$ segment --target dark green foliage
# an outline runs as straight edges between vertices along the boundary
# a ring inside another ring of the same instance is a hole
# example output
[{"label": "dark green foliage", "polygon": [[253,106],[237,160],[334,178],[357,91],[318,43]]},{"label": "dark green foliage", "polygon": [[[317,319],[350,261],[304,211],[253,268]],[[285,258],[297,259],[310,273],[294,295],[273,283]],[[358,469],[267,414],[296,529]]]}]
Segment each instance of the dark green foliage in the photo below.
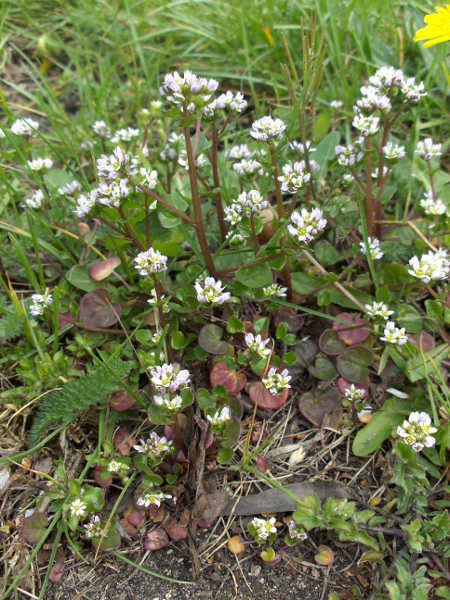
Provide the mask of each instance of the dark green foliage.
[{"label": "dark green foliage", "polygon": [[0,319],[0,341],[6,342],[17,337],[22,333],[23,327],[24,318],[18,316],[16,312],[7,312],[5,316]]},{"label": "dark green foliage", "polygon": [[110,359],[107,366],[100,366],[76,381],[71,381],[61,390],[48,395],[40,406],[28,436],[29,441],[31,445],[36,444],[41,436],[52,426],[62,424],[68,424],[74,420],[76,412],[86,410],[95,405],[104,403],[107,395],[117,391],[120,387],[118,382],[110,372],[114,372],[117,376],[122,377],[128,374],[132,365],[117,359]]}]

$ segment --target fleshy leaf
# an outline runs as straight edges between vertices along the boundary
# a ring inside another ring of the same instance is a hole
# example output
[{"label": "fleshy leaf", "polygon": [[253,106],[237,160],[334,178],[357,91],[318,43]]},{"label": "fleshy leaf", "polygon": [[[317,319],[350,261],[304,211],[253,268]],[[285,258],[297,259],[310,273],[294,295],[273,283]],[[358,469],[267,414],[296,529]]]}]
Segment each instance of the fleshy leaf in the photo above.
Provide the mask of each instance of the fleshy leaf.
[{"label": "fleshy leaf", "polygon": [[337,358],[336,364],[338,372],[343,378],[355,383],[359,383],[364,381],[368,377],[369,371],[368,367],[371,365],[373,358],[373,353],[367,348],[361,345],[357,346],[353,346],[349,348]]},{"label": "fleshy leaf", "polygon": [[321,351],[329,355],[338,355],[342,353],[346,348],[346,344],[344,340],[340,337],[338,332],[332,329],[326,329],[322,334],[319,339],[319,344]]},{"label": "fleshy leaf", "polygon": [[[338,332],[338,337],[342,340],[349,346],[357,345],[363,343],[370,335],[369,331],[359,328],[360,327],[367,327],[367,322],[362,317],[354,318],[348,313],[344,312],[337,315],[337,318],[348,322],[348,325],[335,321],[332,328]],[[352,327],[352,325],[360,326],[356,327]]]},{"label": "fleshy leaf", "polygon": [[326,425],[335,428],[339,426],[342,420],[342,398],[340,394],[335,388],[331,386],[324,390],[317,390],[314,392],[307,392],[301,395],[299,402],[299,408],[304,417],[317,427],[321,427],[324,423],[325,416],[327,419]]},{"label": "fleshy leaf", "polygon": [[221,340],[224,331],[218,326],[213,324],[207,324],[202,327],[198,338],[198,342],[202,349],[211,354],[226,354],[228,350],[228,343]]},{"label": "fleshy leaf", "polygon": [[25,541],[30,544],[35,545],[39,543],[43,536],[45,532],[47,524],[47,519],[44,513],[36,512],[29,516],[25,518],[23,523],[22,530],[22,534]]},{"label": "fleshy leaf", "polygon": [[113,302],[110,293],[104,289],[99,289],[88,293],[83,296],[80,302],[80,308],[78,316],[79,321],[90,327],[97,327],[108,328],[118,321],[122,314],[122,307],[117,303]]},{"label": "fleshy leaf", "polygon": [[241,541],[239,537],[240,536],[235,536],[231,538],[230,538],[227,545],[229,551],[232,553],[237,555],[242,553],[245,552],[245,546]]},{"label": "fleshy leaf", "polygon": [[317,549],[319,553],[315,556],[315,560],[318,564],[326,566],[330,565],[334,563],[334,554],[332,550],[327,546],[323,545],[319,545]]},{"label": "fleshy leaf", "polygon": [[89,270],[89,276],[95,281],[100,281],[108,277],[121,263],[120,259],[117,257],[112,257],[97,263],[91,266]]},{"label": "fleshy leaf", "polygon": [[316,358],[314,365],[309,365],[308,370],[310,374],[318,379],[325,380],[331,380],[335,378],[337,374],[336,368],[332,362],[328,358],[320,356]]},{"label": "fleshy leaf", "polygon": [[213,388],[218,385],[223,385],[230,394],[237,394],[244,388],[248,378],[244,374],[237,371],[228,369],[228,368],[225,362],[217,362],[213,367],[210,373],[210,381]]},{"label": "fleshy leaf", "polygon": [[283,390],[281,394],[277,396],[272,395],[262,382],[255,382],[250,385],[249,392],[249,396],[252,403],[257,405],[259,409],[270,410],[274,410],[279,408],[284,405],[289,395],[290,390],[288,389]]},{"label": "fleshy leaf", "polygon": [[157,528],[146,536],[144,544],[146,550],[151,551],[155,551],[167,547],[169,544],[169,539],[167,534],[165,530],[161,528]]}]

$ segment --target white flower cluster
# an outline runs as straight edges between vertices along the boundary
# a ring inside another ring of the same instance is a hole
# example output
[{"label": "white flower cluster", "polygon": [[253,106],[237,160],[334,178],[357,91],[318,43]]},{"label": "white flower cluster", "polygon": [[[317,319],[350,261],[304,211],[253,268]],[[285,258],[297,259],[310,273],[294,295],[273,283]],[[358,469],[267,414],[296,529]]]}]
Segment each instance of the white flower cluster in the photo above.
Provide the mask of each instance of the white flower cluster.
[{"label": "white flower cluster", "polygon": [[404,345],[409,341],[404,328],[397,328],[394,322],[388,321],[385,326],[384,333],[384,337],[379,338],[383,341],[385,341],[395,345]]},{"label": "white flower cluster", "polygon": [[212,428],[218,430],[222,429],[226,422],[231,419],[231,412],[229,407],[226,406],[221,409],[215,412],[214,416],[206,416],[206,418],[210,423]]},{"label": "white flower cluster", "polygon": [[413,103],[417,103],[421,97],[427,95],[423,82],[417,83],[414,78],[405,79],[403,72],[399,69],[395,69],[392,67],[383,67],[376,72],[374,76],[370,77],[369,81],[374,87],[379,89],[381,93],[393,95],[399,90],[404,95],[404,102],[409,101]]},{"label": "white flower cluster", "polygon": [[107,139],[111,138],[111,132],[110,128],[104,120],[99,120],[94,123],[91,127],[95,134],[102,138]]},{"label": "white flower cluster", "polygon": [[[373,239],[369,237],[367,238],[369,249],[370,255],[373,260],[377,260],[383,258],[384,254],[381,250],[380,245],[380,241],[376,238]],[[362,254],[366,255],[366,246],[364,242],[360,242],[360,250]]]},{"label": "white flower cluster", "polygon": [[423,283],[427,284],[434,280],[440,280],[449,278],[450,266],[450,262],[448,258],[447,252],[443,250],[439,250],[438,252],[434,253],[431,251],[421,256],[420,261],[416,256],[409,260],[409,264],[412,268],[408,272],[413,276],[420,279]]},{"label": "white flower cluster", "polygon": [[241,161],[234,164],[233,168],[240,177],[250,177],[256,174],[263,175],[264,171],[261,164],[257,160],[249,158],[251,159],[242,159]]},{"label": "white flower cluster", "polygon": [[386,320],[390,318],[388,317],[394,313],[394,311],[388,309],[387,305],[382,302],[374,302],[372,305],[368,304],[364,306],[367,310],[367,314],[372,317],[377,318],[375,317],[380,316]]},{"label": "white flower cluster", "polygon": [[58,189],[58,193],[61,195],[73,196],[75,193],[81,191],[81,186],[79,182],[75,180]]},{"label": "white flower cluster", "polygon": [[295,162],[293,166],[287,164],[282,167],[284,175],[277,178],[282,183],[281,188],[284,193],[294,193],[306,185],[311,179],[311,173],[307,169],[305,161]]},{"label": "white flower cluster", "polygon": [[83,526],[86,530],[85,535],[88,539],[99,537],[103,534],[103,529],[100,523],[100,518],[96,515],[91,515],[89,524],[84,524]]},{"label": "white flower cluster", "polygon": [[140,133],[139,129],[134,129],[129,127],[127,128],[118,130],[114,135],[111,140],[111,142],[116,144],[120,142],[131,142],[134,138],[138,137]]},{"label": "white flower cluster", "polygon": [[97,160],[97,169],[99,177],[104,180],[118,179],[120,176],[120,171],[128,165],[129,161],[129,155],[123,152],[124,151],[118,145],[109,159],[106,155],[102,155],[100,159]]},{"label": "white flower cluster", "polygon": [[160,94],[165,97],[167,101],[176,106],[185,104],[189,113],[194,113],[203,109],[208,102],[212,93],[218,88],[218,82],[213,79],[200,78],[187,69],[182,76],[177,72],[165,76],[164,81],[160,89]]},{"label": "white flower cluster", "polygon": [[427,138],[418,142],[417,147],[415,152],[422,158],[427,161],[431,160],[433,158],[441,155],[442,144],[434,144],[432,138]]},{"label": "white flower cluster", "polygon": [[262,382],[272,395],[278,395],[282,393],[286,389],[292,388],[291,387],[288,382],[293,378],[289,374],[288,370],[284,369],[280,374],[275,368],[270,368],[268,373],[267,378],[263,379]]},{"label": "white flower cluster", "polygon": [[247,144],[237,145],[232,147],[228,154],[229,160],[240,160],[250,158],[254,153],[248,149]]},{"label": "white flower cluster", "polygon": [[371,115],[366,116],[357,114],[354,118],[352,124],[359,132],[362,136],[367,137],[374,136],[379,130],[380,125],[380,121],[379,117]]},{"label": "white flower cluster", "polygon": [[143,506],[146,508],[152,505],[160,506],[162,502],[166,499],[172,499],[172,494],[165,494],[159,491],[147,491],[142,496],[138,498],[136,504],[139,506]]},{"label": "white flower cluster", "polygon": [[350,144],[346,146],[339,145],[335,147],[335,151],[338,156],[338,161],[339,165],[344,166],[349,166],[351,167],[362,161],[364,157],[364,153],[361,148],[361,143],[363,143],[363,138],[360,138],[356,143],[360,146],[359,150],[355,145]]},{"label": "white flower cluster", "polygon": [[164,148],[160,153],[160,159],[164,162],[174,161],[178,159],[179,149],[180,151],[180,146],[183,136],[177,134],[173,132],[169,137],[167,142]]},{"label": "white flower cluster", "polygon": [[292,150],[296,150],[297,151],[302,155],[304,155],[306,150],[310,153],[315,152],[316,148],[311,147],[312,142],[310,141],[306,141],[304,145],[302,142],[294,141],[289,143],[289,147],[290,146]]},{"label": "white flower cluster", "polygon": [[405,443],[409,445],[417,452],[421,451],[424,447],[428,448],[434,446],[436,439],[429,434],[437,433],[437,428],[431,426],[431,418],[426,412],[414,412],[410,414],[409,419],[404,421],[402,426],[397,428],[397,434],[403,439]]},{"label": "white flower cluster", "polygon": [[235,95],[232,91],[228,91],[224,94],[222,94],[218,97],[212,102],[205,107],[204,112],[205,116],[212,118],[217,110],[222,110],[226,109],[231,111],[235,111],[239,113],[246,108],[247,102],[244,98],[243,94],[238,91]]},{"label": "white flower cluster", "polygon": [[188,387],[190,382],[190,374],[188,370],[182,370],[178,364],[174,363],[175,364],[164,364],[151,369],[151,381],[157,391],[163,394],[171,392],[175,392],[181,389]]},{"label": "white flower cluster", "polygon": [[221,281],[217,281],[212,277],[206,277],[203,282],[197,281],[195,284],[195,289],[197,293],[197,299],[201,304],[220,305],[229,300],[231,294],[228,292],[223,292],[226,286],[222,286]]},{"label": "white flower cluster", "polygon": [[39,128],[39,123],[30,118],[25,118],[23,119],[19,119],[15,121],[11,127],[12,133],[19,136],[36,137],[36,132]]},{"label": "white flower cluster", "polygon": [[294,520],[291,520],[288,524],[289,537],[293,540],[297,540],[302,541],[306,540],[308,538],[307,534],[302,526],[296,524]]},{"label": "white flower cluster", "polygon": [[[158,174],[156,170],[149,170],[144,168],[140,168],[139,172],[141,177],[140,185],[141,185],[151,190],[155,189],[157,185],[158,181]],[[138,187],[135,188],[138,193],[140,191]]]},{"label": "white flower cluster", "polygon": [[30,306],[30,314],[33,316],[39,316],[43,314],[46,308],[53,304],[53,300],[52,296],[47,288],[43,294],[33,294],[31,298],[33,303]]},{"label": "white flower cluster", "polygon": [[38,209],[42,207],[44,200],[44,194],[42,190],[39,189],[35,191],[35,192],[31,198],[25,200],[25,204],[29,207],[34,209]]},{"label": "white flower cluster", "polygon": [[157,459],[162,455],[171,450],[174,446],[173,442],[168,440],[164,437],[160,437],[156,432],[152,432],[147,442],[141,439],[139,444],[132,447],[139,453],[146,454],[149,458],[153,459]]},{"label": "white flower cluster", "polygon": [[271,533],[277,533],[277,530],[275,526],[276,518],[274,517],[267,519],[267,520],[256,517],[252,519],[251,524],[255,531],[255,536],[260,540],[264,540],[268,538]]},{"label": "white flower cluster", "polygon": [[356,105],[353,110],[358,113],[361,112],[365,114],[370,114],[376,112],[389,113],[392,109],[390,98],[382,93],[378,87],[372,86],[363,86],[361,89],[362,98],[356,102]]},{"label": "white flower cluster", "polygon": [[263,293],[265,297],[270,298],[282,298],[286,297],[287,288],[283,287],[282,286],[275,283],[274,283],[264,288],[263,289]]},{"label": "white flower cluster", "polygon": [[253,137],[258,140],[264,142],[279,141],[282,137],[283,133],[286,128],[286,124],[282,120],[278,118],[274,120],[271,116],[266,116],[254,122],[252,126],[253,131],[250,132]]},{"label": "white flower cluster", "polygon": [[27,162],[28,163],[29,169],[37,172],[50,170],[53,165],[53,161],[49,158],[38,158]]},{"label": "white flower cluster", "polygon": [[314,240],[314,239],[319,233],[325,229],[327,222],[323,217],[322,211],[315,207],[310,213],[305,209],[301,209],[301,214],[297,212],[292,213],[291,219],[294,225],[288,225],[288,232],[294,237],[296,242],[306,244]]},{"label": "white flower cluster", "polygon": [[423,200],[421,199],[419,204],[424,211],[426,215],[437,216],[442,215],[446,213],[446,207],[441,199],[434,199],[433,192],[425,192]]},{"label": "white flower cluster", "polygon": [[138,254],[134,260],[136,263],[135,267],[138,269],[139,273],[142,277],[145,277],[151,273],[159,273],[167,270],[167,263],[168,257],[163,255],[158,251],[156,251],[152,248],[149,249]]},{"label": "white flower cluster", "polygon": [[[183,166],[186,171],[189,171],[189,166],[188,161],[187,154],[186,150],[181,150],[179,154],[178,161],[179,166]],[[195,167],[198,168],[203,168],[207,162],[205,157],[204,154],[201,154],[196,157],[195,162]]]},{"label": "white flower cluster", "polygon": [[113,180],[100,183],[97,192],[96,201],[100,204],[110,207],[118,208],[121,204],[121,200],[130,194],[131,189],[128,185],[128,179],[122,179],[118,180]]},{"label": "white flower cluster", "polygon": [[263,341],[260,334],[256,335],[249,333],[245,333],[245,341],[248,349],[259,357],[264,358],[270,355],[272,351],[265,346],[270,342],[270,337]]},{"label": "white flower cluster", "polygon": [[75,213],[78,218],[83,218],[88,215],[97,202],[98,190],[91,190],[88,196],[80,195],[77,201],[77,207]]}]

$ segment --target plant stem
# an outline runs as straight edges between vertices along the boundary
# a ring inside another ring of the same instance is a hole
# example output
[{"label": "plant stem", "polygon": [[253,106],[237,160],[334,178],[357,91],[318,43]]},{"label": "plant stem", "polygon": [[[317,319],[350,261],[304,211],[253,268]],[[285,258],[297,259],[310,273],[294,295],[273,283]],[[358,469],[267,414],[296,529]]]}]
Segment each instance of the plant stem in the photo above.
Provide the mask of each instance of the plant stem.
[{"label": "plant stem", "polygon": [[178,216],[183,220],[190,225],[195,227],[197,226],[196,221],[184,213],[155,193],[151,190],[142,185],[137,185],[138,189],[147,195],[158,201],[162,205],[169,210]]},{"label": "plant stem", "polygon": [[[367,225],[368,237],[372,239],[373,237],[373,197],[372,174],[372,138],[368,135],[365,139],[366,159],[366,174],[365,207],[365,216]],[[363,214],[361,218],[365,218]]]},{"label": "plant stem", "polygon": [[[216,125],[213,121],[212,126],[212,140],[211,161],[213,176],[214,186],[215,190],[220,188],[220,182],[218,166],[218,145],[219,143]],[[221,195],[219,190],[214,196],[219,224],[222,242],[226,241],[227,232]]]},{"label": "plant stem", "polygon": [[[195,163],[190,134],[189,127],[185,126],[183,129],[184,133],[189,170],[189,176],[190,180],[194,213],[198,239],[205,261],[207,269],[210,275],[215,277],[217,274],[207,242],[206,237],[203,220],[201,203],[195,167]],[[186,117],[187,115],[187,109],[184,105],[184,111]]]},{"label": "plant stem", "polygon": [[250,267],[257,266],[284,256],[286,255],[283,251],[278,254],[260,259],[255,261],[234,267],[231,267],[217,271],[217,275],[223,275],[234,272],[243,267],[247,268]]}]

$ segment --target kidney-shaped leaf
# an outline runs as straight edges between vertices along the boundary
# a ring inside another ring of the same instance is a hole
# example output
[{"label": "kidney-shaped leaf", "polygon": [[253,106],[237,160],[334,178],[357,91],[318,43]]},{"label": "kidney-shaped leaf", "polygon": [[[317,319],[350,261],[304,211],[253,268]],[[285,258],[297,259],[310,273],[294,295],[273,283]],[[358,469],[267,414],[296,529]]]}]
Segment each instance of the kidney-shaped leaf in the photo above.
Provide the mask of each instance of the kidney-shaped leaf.
[{"label": "kidney-shaped leaf", "polygon": [[25,518],[23,523],[22,532],[23,537],[26,542],[34,545],[39,543],[43,536],[45,532],[47,523],[47,519],[44,513],[36,512],[29,516]]},{"label": "kidney-shaped leaf", "polygon": [[167,534],[165,530],[161,528],[158,528],[148,534],[145,540],[144,544],[146,550],[151,551],[155,551],[167,547],[169,544],[169,539]]},{"label": "kidney-shaped leaf", "polygon": [[324,390],[312,392],[307,392],[301,395],[299,402],[299,408],[304,417],[317,427],[321,427],[324,421],[327,416],[327,421],[326,425],[330,427],[335,427],[339,426],[342,420],[342,398],[340,394],[335,388],[331,386]]},{"label": "kidney-shaped leaf", "polygon": [[338,355],[342,353],[346,348],[346,344],[344,340],[340,338],[338,332],[332,329],[326,329],[322,334],[319,339],[319,344],[321,351],[329,355]]},{"label": "kidney-shaped leaf", "polygon": [[362,318],[353,318],[349,313],[343,312],[336,317],[349,323],[348,325],[337,321],[333,322],[333,329],[338,332],[338,337],[348,345],[351,346],[363,343],[370,335],[370,331],[360,328],[363,327],[367,327],[367,322]]},{"label": "kidney-shaped leaf", "polygon": [[280,395],[276,396],[272,395],[262,382],[255,382],[250,385],[249,392],[249,396],[252,403],[257,405],[260,408],[266,410],[272,410],[277,409],[284,405],[289,395],[290,389],[285,389]]},{"label": "kidney-shaped leaf", "polygon": [[226,354],[228,350],[228,343],[222,340],[223,330],[219,326],[212,324],[207,324],[202,327],[198,339],[199,345],[207,352],[211,354]]},{"label": "kidney-shaped leaf", "polygon": [[244,388],[247,381],[245,374],[237,372],[238,371],[228,369],[226,363],[221,361],[215,364],[214,365],[210,373],[210,381],[213,388],[218,385],[222,385],[226,388],[228,393],[232,394],[236,394]]},{"label": "kidney-shaped leaf", "polygon": [[373,352],[364,346],[359,345],[348,348],[344,353],[337,357],[336,365],[339,373],[344,379],[354,383],[359,383],[364,381],[368,376],[369,372],[368,368],[372,362],[373,358]]},{"label": "kidney-shaped leaf", "polygon": [[111,326],[118,321],[122,314],[122,308],[119,303],[112,302],[110,293],[106,290],[101,288],[88,293],[83,296],[80,302],[80,308],[78,316],[78,320],[89,327],[97,327],[106,328]]}]

